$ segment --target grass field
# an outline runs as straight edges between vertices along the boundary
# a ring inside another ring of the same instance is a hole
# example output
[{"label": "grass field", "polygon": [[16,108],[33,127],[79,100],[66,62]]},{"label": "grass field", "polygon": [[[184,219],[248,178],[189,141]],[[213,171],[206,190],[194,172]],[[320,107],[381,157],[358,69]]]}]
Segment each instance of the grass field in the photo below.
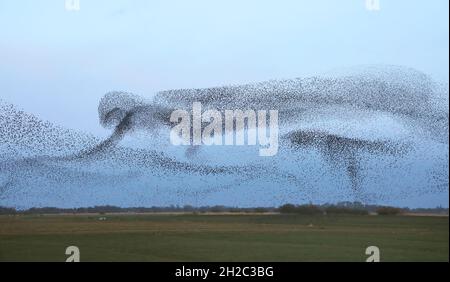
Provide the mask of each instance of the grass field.
[{"label": "grass field", "polygon": [[[403,216],[350,216],[338,215],[334,216],[268,215],[196,215],[190,214],[176,215],[145,214],[141,215],[43,215],[0,216],[0,261],[66,261],[65,248],[71,245],[79,246],[82,261],[362,261],[366,259],[365,248],[374,245],[379,247],[382,261],[449,261],[449,217]],[[107,220],[98,220],[103,216]]]}]

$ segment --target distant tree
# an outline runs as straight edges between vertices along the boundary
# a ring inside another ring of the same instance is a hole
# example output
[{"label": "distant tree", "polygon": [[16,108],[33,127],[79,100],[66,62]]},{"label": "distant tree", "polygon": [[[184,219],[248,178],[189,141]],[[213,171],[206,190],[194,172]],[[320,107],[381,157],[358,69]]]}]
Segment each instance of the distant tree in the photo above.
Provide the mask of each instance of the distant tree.
[{"label": "distant tree", "polygon": [[223,206],[221,206],[217,205],[219,206],[214,206],[209,209],[210,212],[215,212],[219,213],[222,212],[226,212],[227,210],[227,208]]},{"label": "distant tree", "polygon": [[393,207],[389,207],[387,206],[385,207],[379,207],[376,211],[377,214],[380,215],[397,215],[403,212],[402,211],[400,208]]},{"label": "distant tree", "polygon": [[313,215],[319,214],[323,214],[323,211],[317,206],[311,204],[307,205],[300,205],[286,204],[284,205],[279,207],[279,212],[282,213],[290,214],[290,213],[294,214]]},{"label": "distant tree", "polygon": [[326,215],[327,214],[339,214],[358,215],[368,215],[369,213],[368,211],[362,208],[357,207],[353,207],[335,206],[329,206],[325,208]]},{"label": "distant tree", "polygon": [[299,214],[310,215],[314,215],[323,214],[323,212],[319,207],[312,204],[308,204],[310,205],[301,205],[296,207],[296,213]]},{"label": "distant tree", "polygon": [[191,212],[195,210],[196,209],[192,206],[190,205],[186,205],[183,207],[183,211],[187,212]]},{"label": "distant tree", "polygon": [[17,212],[15,208],[1,207],[0,208],[0,214],[4,214],[11,215],[18,213]]},{"label": "distant tree", "polygon": [[279,207],[279,212],[282,213],[295,213],[296,211],[296,206],[292,204],[286,204]]}]

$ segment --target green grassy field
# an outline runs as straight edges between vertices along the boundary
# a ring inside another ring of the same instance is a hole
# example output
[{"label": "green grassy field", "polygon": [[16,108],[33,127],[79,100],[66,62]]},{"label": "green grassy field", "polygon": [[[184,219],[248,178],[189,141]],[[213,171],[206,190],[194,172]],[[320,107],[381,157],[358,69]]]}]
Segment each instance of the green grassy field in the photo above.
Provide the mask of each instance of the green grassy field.
[{"label": "green grassy field", "polygon": [[[148,214],[144,215],[90,215],[0,216],[0,261],[66,261],[65,250],[67,246],[74,245],[79,247],[82,261],[362,261],[366,259],[365,248],[372,245],[380,247],[381,261],[449,261],[449,217],[391,216],[347,216],[341,215],[329,216],[271,215],[169,215]],[[102,222],[99,217],[107,217]]]}]

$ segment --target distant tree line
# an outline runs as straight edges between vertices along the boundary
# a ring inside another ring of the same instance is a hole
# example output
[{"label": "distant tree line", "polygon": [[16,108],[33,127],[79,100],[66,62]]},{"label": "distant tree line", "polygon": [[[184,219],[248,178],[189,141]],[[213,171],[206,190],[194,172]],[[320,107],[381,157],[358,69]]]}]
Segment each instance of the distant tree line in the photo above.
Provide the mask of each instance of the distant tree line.
[{"label": "distant tree line", "polygon": [[261,207],[243,208],[222,206],[218,205],[214,206],[206,206],[196,207],[188,205],[182,206],[152,207],[125,207],[127,208],[107,205],[105,206],[84,207],[78,208],[67,208],[45,207],[36,208],[36,207],[24,210],[16,210],[15,208],[5,207],[0,207],[0,214],[57,214],[66,213],[70,214],[87,213],[97,213],[101,214],[108,213],[148,213],[181,212],[204,213],[222,213],[226,212],[237,213],[254,213],[277,212],[277,208],[273,207]]},{"label": "distant tree line", "polygon": [[320,205],[308,204],[297,205],[291,204],[286,204],[279,207],[257,207],[245,208],[221,206],[220,205],[195,207],[190,205],[180,206],[154,207],[128,207],[126,208],[108,205],[104,206],[85,207],[77,208],[36,207],[24,210],[19,210],[9,207],[0,207],[0,214],[6,215],[23,214],[73,214],[94,213],[98,214],[115,213],[152,213],[175,212],[204,213],[273,213],[292,214],[315,215],[339,214],[360,215],[367,215],[372,213],[382,215],[395,215],[403,213],[415,213],[448,214],[448,208],[437,207],[435,208],[421,208],[415,209],[363,204],[359,202],[340,202],[336,204],[324,204]]},{"label": "distant tree line", "polygon": [[[368,208],[364,207],[355,206],[329,205],[323,205],[319,206],[310,204],[306,205],[300,205],[286,204],[278,208],[280,213],[287,214],[317,215],[331,215],[335,214],[358,215],[369,215],[371,212]],[[401,213],[403,211],[399,208],[391,207],[379,207],[372,212],[382,215],[396,215]],[[378,211],[382,211],[381,213]]]}]

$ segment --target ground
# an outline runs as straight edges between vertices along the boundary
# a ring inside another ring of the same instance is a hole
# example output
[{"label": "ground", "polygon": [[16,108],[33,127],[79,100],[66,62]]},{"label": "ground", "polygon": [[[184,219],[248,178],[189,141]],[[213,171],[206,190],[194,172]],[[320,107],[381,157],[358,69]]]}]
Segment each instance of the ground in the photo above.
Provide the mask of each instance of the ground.
[{"label": "ground", "polygon": [[449,217],[409,216],[356,216],[344,215],[310,216],[273,214],[251,215],[142,214],[100,215],[90,214],[88,215],[30,215],[0,216],[0,261],[66,261],[65,249],[72,244],[80,249],[81,261],[359,261],[364,262],[368,256],[364,253],[368,246],[377,246],[380,250],[381,261],[449,261]]}]

